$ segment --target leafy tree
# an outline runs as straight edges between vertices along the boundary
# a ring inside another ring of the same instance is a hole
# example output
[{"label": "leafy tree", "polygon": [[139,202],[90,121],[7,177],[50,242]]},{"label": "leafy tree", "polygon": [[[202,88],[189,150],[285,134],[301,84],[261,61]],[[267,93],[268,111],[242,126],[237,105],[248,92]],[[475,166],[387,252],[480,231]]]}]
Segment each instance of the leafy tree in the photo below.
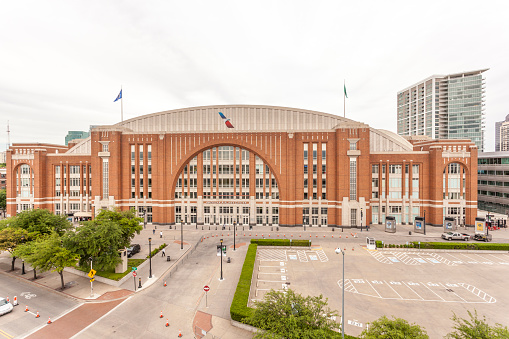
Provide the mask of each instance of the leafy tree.
[{"label": "leafy tree", "polygon": [[409,324],[406,320],[399,318],[388,319],[385,315],[370,323],[369,324],[369,329],[364,330],[361,334],[360,338],[369,339],[393,339],[397,338],[406,339],[424,339],[429,338],[425,330],[418,325],[414,324]]},{"label": "leafy tree", "polygon": [[102,269],[106,269],[114,267],[121,260],[119,256],[118,250],[129,246],[132,239],[137,232],[139,234],[143,227],[139,225],[141,219],[136,217],[132,211],[127,211],[121,212],[104,210],[94,220],[85,222],[74,231],[68,232],[64,238],[64,246],[80,256],[79,264],[83,267],[88,266],[89,258],[93,258],[93,264]]},{"label": "leafy tree", "polygon": [[0,210],[5,211],[6,209],[6,191],[5,189],[1,189],[0,192]]},{"label": "leafy tree", "polygon": [[64,289],[65,287],[63,275],[64,268],[70,266],[75,266],[80,256],[63,246],[62,239],[57,232],[53,232],[52,234],[38,239],[26,245],[30,247],[27,251],[29,254],[24,259],[34,267],[34,269],[38,269],[44,271],[58,272],[61,278],[61,288]]},{"label": "leafy tree", "polygon": [[122,235],[122,241],[121,248],[128,247],[130,246],[131,242],[135,235],[135,233],[140,234],[140,232],[143,228],[140,224],[144,219],[136,217],[134,210],[125,211],[121,211],[103,210],[99,214],[94,220],[87,222],[90,223],[99,224],[104,223],[113,222],[119,225],[121,229]]},{"label": "leafy tree", "polygon": [[256,334],[255,338],[287,338],[291,339],[316,338],[330,338],[339,334],[333,331],[341,326],[331,318],[337,315],[335,311],[331,311],[327,304],[327,299],[323,300],[323,295],[317,297],[309,296],[305,297],[290,290],[283,292],[272,290],[266,294],[262,301],[256,302],[256,306],[252,316],[246,320],[247,323],[265,330]]},{"label": "leafy tree", "polygon": [[44,209],[34,209],[25,211],[24,211],[11,218],[10,226],[24,229],[28,231],[33,238],[46,234],[50,234],[55,230],[60,236],[73,226],[68,221],[65,216],[56,215],[49,211]]},{"label": "leafy tree", "polygon": [[497,323],[495,326],[491,326],[487,323],[485,315],[481,320],[478,317],[477,311],[475,310],[473,315],[469,310],[468,313],[470,320],[460,318],[454,313],[452,319],[455,323],[454,327],[455,331],[448,334],[445,338],[452,339],[486,339],[509,338],[509,329]]},{"label": "leafy tree", "polygon": [[[30,241],[21,244],[14,249],[13,254],[17,257],[21,258],[26,261],[27,260],[25,259],[34,254],[35,250],[35,241]],[[37,279],[36,268],[32,265],[34,277],[34,279]]]},{"label": "leafy tree", "polygon": [[17,246],[25,242],[29,238],[29,234],[26,230],[17,228],[10,227],[6,227],[0,231],[0,251],[7,251],[11,253],[12,259],[12,263],[11,270],[14,271],[14,268],[16,257],[13,253]]}]

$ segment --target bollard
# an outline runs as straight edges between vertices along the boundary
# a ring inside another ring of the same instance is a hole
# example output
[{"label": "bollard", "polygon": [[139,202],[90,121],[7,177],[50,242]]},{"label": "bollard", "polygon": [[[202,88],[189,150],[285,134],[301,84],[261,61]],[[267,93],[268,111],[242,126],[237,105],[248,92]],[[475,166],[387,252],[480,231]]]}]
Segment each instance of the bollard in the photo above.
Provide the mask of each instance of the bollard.
[{"label": "bollard", "polygon": [[333,233],[335,230],[334,226],[332,229]]},{"label": "bollard", "polygon": [[138,288],[142,288],[141,280],[141,276],[139,279],[139,284]]}]

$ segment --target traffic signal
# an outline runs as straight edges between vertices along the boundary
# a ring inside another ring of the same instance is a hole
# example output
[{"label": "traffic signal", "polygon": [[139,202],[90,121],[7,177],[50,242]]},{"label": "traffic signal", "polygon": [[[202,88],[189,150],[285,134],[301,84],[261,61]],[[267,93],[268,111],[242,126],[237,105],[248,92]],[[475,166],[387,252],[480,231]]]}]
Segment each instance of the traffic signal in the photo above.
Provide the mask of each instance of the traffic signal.
[{"label": "traffic signal", "polygon": [[224,245],[223,248],[223,252],[226,256],[226,245]]}]

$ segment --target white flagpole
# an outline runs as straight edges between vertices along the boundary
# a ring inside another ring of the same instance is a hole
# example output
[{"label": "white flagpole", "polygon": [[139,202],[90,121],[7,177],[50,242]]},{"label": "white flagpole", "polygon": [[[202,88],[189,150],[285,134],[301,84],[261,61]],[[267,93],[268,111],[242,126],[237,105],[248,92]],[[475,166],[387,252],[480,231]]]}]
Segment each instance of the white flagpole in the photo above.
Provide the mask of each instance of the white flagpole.
[{"label": "white flagpole", "polygon": [[120,100],[121,100],[121,122],[123,122],[123,100],[122,85],[121,88],[121,92],[122,96]]},{"label": "white flagpole", "polygon": [[345,90],[346,86],[346,82],[344,79],[344,91],[343,89],[344,97],[344,117],[346,117],[346,97]]}]

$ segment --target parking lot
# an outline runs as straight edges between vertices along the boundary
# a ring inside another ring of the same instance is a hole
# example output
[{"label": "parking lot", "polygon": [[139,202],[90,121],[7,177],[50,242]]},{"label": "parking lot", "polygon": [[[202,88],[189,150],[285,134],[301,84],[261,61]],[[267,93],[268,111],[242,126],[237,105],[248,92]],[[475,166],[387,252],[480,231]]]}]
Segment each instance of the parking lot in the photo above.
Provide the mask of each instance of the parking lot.
[{"label": "parking lot", "polygon": [[507,280],[509,273],[509,253],[500,253],[419,251],[415,249],[370,251],[359,244],[338,240],[337,243],[329,242],[318,243],[310,248],[295,249],[289,248],[259,247],[256,260],[250,298],[251,305],[256,300],[261,300],[270,289],[283,290],[290,288],[305,295],[324,295],[332,309],[341,310],[342,274],[342,254],[338,255],[333,251],[337,245],[345,249],[345,328],[347,334],[358,335],[366,327],[366,323],[374,320],[383,315],[400,317],[424,326],[431,338],[441,338],[451,330],[453,324],[450,319],[454,312],[461,317],[467,317],[467,310],[474,311],[486,316],[491,324],[498,322],[508,327],[509,323],[504,306],[509,303],[509,294],[506,290]]}]

